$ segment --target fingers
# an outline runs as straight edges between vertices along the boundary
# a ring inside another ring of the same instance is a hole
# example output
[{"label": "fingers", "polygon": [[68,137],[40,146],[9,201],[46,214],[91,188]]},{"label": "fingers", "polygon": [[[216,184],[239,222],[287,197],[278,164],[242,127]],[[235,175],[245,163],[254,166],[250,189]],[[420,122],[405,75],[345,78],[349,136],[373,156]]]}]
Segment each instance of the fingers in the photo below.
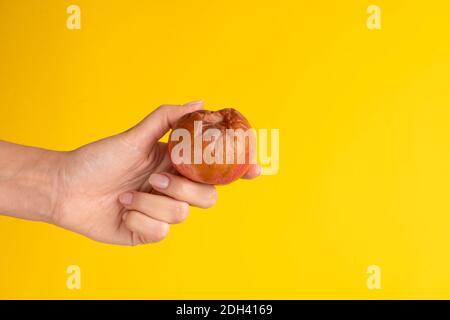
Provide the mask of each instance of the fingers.
[{"label": "fingers", "polygon": [[242,178],[245,179],[253,179],[261,175],[262,170],[260,166],[256,164],[254,166],[253,164]]},{"label": "fingers", "polygon": [[186,178],[167,173],[160,173],[158,174],[152,174],[149,179],[149,182],[154,189],[177,200],[186,202],[194,206],[202,208],[208,208],[215,204],[217,200],[217,193],[214,186],[194,182]]},{"label": "fingers", "polygon": [[178,120],[180,118],[184,115],[203,108],[203,100],[198,100],[186,104],[182,106],[176,105],[163,105],[159,107],[145,118],[137,125],[125,133],[132,143],[141,147],[146,146],[151,146],[161,138],[168,131],[173,127]]},{"label": "fingers", "polygon": [[[203,208],[211,207],[217,201],[217,193],[214,186],[194,182],[183,177],[168,173],[152,174],[149,178],[149,182],[152,187],[161,194],[153,194],[141,192],[129,192],[119,196],[119,200],[128,211],[124,216],[124,220],[128,229],[138,236],[133,242],[146,243],[161,241],[166,235],[169,227],[168,224],[180,223],[187,218],[189,211],[189,204]],[[248,179],[253,179],[261,174],[261,167],[258,165],[252,165],[243,178]]]},{"label": "fingers", "polygon": [[135,211],[129,211],[124,215],[123,219],[127,228],[135,235],[137,236],[137,239],[132,238],[132,244],[141,244],[152,243],[160,241],[164,239],[167,235],[169,230],[169,226],[167,223],[153,219],[147,216],[142,213]]},{"label": "fingers", "polygon": [[189,204],[186,202],[176,200],[165,196],[140,192],[124,193],[119,197],[119,201],[129,210],[133,210],[138,211],[154,219],[172,224],[179,223],[185,220],[189,213]]},{"label": "fingers", "polygon": [[124,214],[123,218],[125,225],[132,233],[132,244],[140,244],[156,242],[164,239],[168,232],[169,224],[178,223],[186,219],[189,211],[189,204],[203,208],[211,207],[216,201],[217,197],[217,193],[214,186],[197,183],[181,177],[168,173],[152,174],[149,179],[149,182],[155,190],[162,194],[161,195],[138,192],[129,192],[119,196],[119,201],[128,211]]}]

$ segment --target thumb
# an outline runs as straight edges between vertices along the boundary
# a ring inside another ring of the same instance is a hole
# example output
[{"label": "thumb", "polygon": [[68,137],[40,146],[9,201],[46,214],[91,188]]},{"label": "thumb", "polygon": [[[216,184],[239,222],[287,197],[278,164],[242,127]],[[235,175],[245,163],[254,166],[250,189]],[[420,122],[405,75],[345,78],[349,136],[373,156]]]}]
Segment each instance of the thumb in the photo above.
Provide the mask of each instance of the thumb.
[{"label": "thumb", "polygon": [[181,105],[162,105],[146,117],[134,127],[127,131],[128,139],[134,144],[140,147],[153,145],[169,131],[183,115],[198,110],[203,109],[203,100],[199,100]]}]

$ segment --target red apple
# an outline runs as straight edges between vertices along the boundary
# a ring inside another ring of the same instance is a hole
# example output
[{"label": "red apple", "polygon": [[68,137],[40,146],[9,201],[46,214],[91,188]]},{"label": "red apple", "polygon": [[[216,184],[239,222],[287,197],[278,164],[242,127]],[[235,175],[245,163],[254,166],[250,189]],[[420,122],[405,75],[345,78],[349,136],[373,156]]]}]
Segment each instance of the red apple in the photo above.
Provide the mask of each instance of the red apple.
[{"label": "red apple", "polygon": [[178,172],[191,180],[207,184],[217,185],[230,183],[242,177],[248,170],[250,166],[254,161],[253,157],[255,153],[255,135],[249,123],[243,115],[234,109],[229,108],[216,111],[199,110],[188,114],[179,119],[169,138],[168,149],[171,161]]}]

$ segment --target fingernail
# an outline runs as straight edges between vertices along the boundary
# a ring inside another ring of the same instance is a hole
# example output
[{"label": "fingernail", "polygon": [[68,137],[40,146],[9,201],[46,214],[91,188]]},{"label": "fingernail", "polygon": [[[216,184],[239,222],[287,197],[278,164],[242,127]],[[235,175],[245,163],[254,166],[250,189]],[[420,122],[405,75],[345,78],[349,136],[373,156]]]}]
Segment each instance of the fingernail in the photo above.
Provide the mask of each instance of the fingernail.
[{"label": "fingernail", "polygon": [[133,198],[133,194],[131,193],[125,193],[119,196],[119,201],[123,204],[128,205],[132,203]]},{"label": "fingernail", "polygon": [[163,189],[167,188],[169,185],[170,180],[169,179],[166,175],[158,174],[152,174],[149,178],[149,182],[152,186]]},{"label": "fingernail", "polygon": [[198,100],[194,101],[193,101],[185,104],[185,106],[192,106],[200,104],[203,104],[204,100],[203,102],[203,99]]}]

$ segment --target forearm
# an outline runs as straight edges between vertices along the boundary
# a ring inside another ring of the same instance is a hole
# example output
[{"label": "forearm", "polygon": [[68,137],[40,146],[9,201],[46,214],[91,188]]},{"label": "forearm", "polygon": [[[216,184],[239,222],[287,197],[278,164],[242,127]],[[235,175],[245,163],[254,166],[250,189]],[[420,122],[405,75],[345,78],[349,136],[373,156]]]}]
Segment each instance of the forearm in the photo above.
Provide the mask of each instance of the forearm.
[{"label": "forearm", "polygon": [[2,141],[0,141],[0,215],[5,215],[32,220],[51,222],[57,201],[58,193],[58,172],[62,159],[63,153],[18,145]]}]

